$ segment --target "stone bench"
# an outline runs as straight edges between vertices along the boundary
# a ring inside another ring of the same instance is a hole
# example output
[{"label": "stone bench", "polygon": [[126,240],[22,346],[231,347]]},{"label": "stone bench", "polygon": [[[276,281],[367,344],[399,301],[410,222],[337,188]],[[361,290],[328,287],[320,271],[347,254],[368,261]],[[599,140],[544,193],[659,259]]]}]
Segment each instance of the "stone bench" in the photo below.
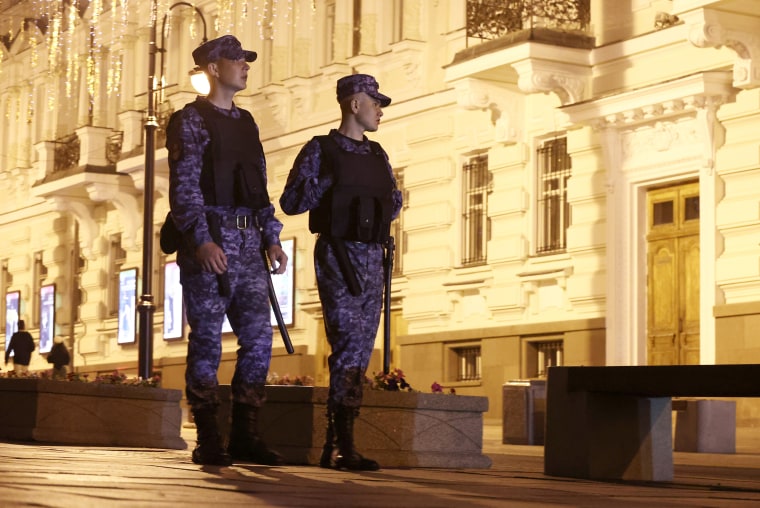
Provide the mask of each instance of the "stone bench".
[{"label": "stone bench", "polygon": [[561,367],[551,367],[548,372],[544,470],[546,475],[592,479],[668,481],[673,480],[673,448],[672,397],[760,397],[760,364],[741,364],[737,365],[659,366]]}]

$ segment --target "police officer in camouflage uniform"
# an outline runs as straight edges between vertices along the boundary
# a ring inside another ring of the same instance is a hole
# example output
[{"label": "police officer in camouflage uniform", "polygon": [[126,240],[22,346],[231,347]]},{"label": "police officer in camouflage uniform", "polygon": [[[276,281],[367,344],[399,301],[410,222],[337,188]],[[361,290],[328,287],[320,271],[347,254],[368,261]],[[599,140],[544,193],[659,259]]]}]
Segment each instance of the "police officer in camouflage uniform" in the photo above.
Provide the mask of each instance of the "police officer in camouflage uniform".
[{"label": "police officer in camouflage uniform", "polygon": [[[364,133],[377,131],[383,108],[392,100],[378,91],[378,84],[374,77],[361,73],[340,78],[337,83],[337,97],[341,110],[341,124],[324,136],[317,136],[303,146],[295,161],[280,199],[281,208],[287,214],[299,214],[309,210],[310,231],[318,234],[314,252],[315,270],[327,337],[331,347],[329,359],[330,383],[328,403],[328,438],[320,466],[357,470],[378,470],[378,463],[359,454],[353,446],[353,426],[361,404],[363,383],[377,333],[382,306],[383,284],[383,243],[388,239],[391,220],[397,216],[402,206],[402,198],[386,153],[378,143],[368,140]],[[333,450],[333,434],[337,444],[337,450]]]},{"label": "police officer in camouflage uniform", "polygon": [[[282,225],[276,218],[266,190],[266,164],[257,126],[251,114],[232,103],[235,93],[245,89],[249,65],[257,56],[255,52],[243,50],[239,41],[229,34],[202,44],[193,53],[194,60],[208,76],[211,86],[208,97],[199,97],[172,116],[167,131],[170,174],[170,202],[172,218],[181,235],[177,257],[190,330],[186,374],[186,395],[197,426],[198,442],[191,459],[197,464],[228,465],[237,460],[272,465],[282,463],[281,457],[267,448],[257,434],[257,413],[265,398],[264,387],[271,356],[272,338],[266,269],[259,249],[265,248],[275,273],[284,273],[287,259],[279,240]],[[237,360],[232,381],[232,417],[229,446],[224,450],[215,418],[219,403],[217,371],[220,363],[222,329],[225,313],[238,340]]]}]

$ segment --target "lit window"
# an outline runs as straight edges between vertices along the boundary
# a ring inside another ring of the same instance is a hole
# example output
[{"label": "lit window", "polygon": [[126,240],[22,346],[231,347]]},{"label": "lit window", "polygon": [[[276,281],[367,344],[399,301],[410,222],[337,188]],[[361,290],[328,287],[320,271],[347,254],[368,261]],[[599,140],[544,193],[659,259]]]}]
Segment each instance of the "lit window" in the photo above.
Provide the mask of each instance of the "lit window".
[{"label": "lit window", "polygon": [[567,182],[571,173],[571,159],[567,152],[567,142],[565,137],[546,141],[537,149],[538,173],[538,201],[537,254],[544,254],[560,252],[566,250],[566,231],[570,223],[570,210],[567,198]]},{"label": "lit window", "polygon": [[472,381],[481,379],[481,350],[480,346],[469,346],[465,347],[452,348],[456,356],[457,366],[457,381]]},{"label": "lit window", "polygon": [[120,271],[126,260],[126,252],[121,246],[121,234],[111,236],[109,250],[110,269],[109,270],[108,303],[109,303],[108,310],[110,316],[118,316],[119,306]]},{"label": "lit window", "polygon": [[463,191],[462,264],[466,266],[486,263],[486,250],[487,242],[490,236],[490,224],[487,207],[491,184],[491,176],[488,170],[488,155],[479,155],[468,160],[463,167]]}]

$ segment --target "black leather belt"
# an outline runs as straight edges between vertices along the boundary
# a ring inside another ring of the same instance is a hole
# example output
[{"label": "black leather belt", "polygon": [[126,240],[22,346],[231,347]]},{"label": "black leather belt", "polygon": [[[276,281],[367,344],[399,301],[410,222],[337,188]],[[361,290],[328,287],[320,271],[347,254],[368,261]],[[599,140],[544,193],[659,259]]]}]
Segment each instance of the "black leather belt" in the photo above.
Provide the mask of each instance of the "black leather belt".
[{"label": "black leather belt", "polygon": [[254,217],[251,215],[220,215],[219,218],[220,224],[222,227],[242,230],[250,228],[254,226]]}]

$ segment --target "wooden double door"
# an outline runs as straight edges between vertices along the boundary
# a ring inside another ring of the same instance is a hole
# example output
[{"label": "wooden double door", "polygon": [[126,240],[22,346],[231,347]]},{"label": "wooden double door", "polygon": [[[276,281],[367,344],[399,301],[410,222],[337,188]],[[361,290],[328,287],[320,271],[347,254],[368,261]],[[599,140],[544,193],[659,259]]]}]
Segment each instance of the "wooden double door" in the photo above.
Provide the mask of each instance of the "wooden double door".
[{"label": "wooden double door", "polygon": [[648,222],[647,247],[647,357],[648,365],[676,365],[699,364],[700,287],[699,208],[699,182],[691,182],[675,186],[650,190],[647,195]]}]

